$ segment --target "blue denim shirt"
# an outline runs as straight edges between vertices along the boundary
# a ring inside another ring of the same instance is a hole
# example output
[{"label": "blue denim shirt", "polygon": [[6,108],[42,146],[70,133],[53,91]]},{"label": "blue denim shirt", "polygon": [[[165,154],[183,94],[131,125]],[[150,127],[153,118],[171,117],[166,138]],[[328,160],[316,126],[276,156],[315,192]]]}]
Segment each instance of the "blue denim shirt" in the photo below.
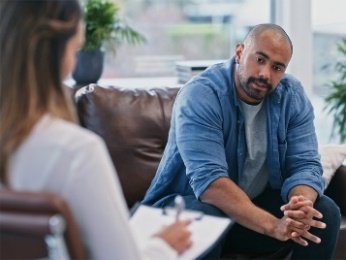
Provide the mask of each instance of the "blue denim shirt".
[{"label": "blue denim shirt", "polygon": [[[237,184],[242,176],[245,158],[247,152],[244,125],[244,118],[237,95],[233,78],[234,68],[234,58],[224,63],[213,65],[198,76],[188,82],[178,93],[173,109],[168,142],[156,174],[142,203],[159,206],[166,199],[177,194],[186,195],[194,194],[198,198],[212,182],[221,177],[228,177]],[[277,88],[266,97],[265,102],[267,117],[267,132],[268,138],[267,157],[269,184],[273,189],[280,189],[283,200],[287,202],[288,193],[295,186],[301,184],[308,185],[317,191],[320,197],[323,193],[324,185],[316,135],[313,122],[314,118],[313,108],[305,93],[299,81],[286,73],[281,80]]]}]

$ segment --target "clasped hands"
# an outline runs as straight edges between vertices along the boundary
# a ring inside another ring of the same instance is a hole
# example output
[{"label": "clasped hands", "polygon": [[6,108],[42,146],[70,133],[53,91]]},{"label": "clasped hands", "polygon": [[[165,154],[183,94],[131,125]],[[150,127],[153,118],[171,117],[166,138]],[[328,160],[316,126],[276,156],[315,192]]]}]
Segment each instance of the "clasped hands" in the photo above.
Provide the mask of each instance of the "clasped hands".
[{"label": "clasped hands", "polygon": [[301,245],[305,246],[309,245],[307,239],[315,243],[320,243],[322,239],[310,233],[309,231],[311,227],[319,228],[323,229],[326,228],[326,224],[316,219],[320,219],[323,217],[320,212],[313,208],[313,203],[308,199],[303,196],[292,196],[289,202],[280,208],[284,213],[284,217],[283,217],[278,221],[280,222],[278,230],[281,235],[281,239],[284,240],[292,239],[295,242]]}]

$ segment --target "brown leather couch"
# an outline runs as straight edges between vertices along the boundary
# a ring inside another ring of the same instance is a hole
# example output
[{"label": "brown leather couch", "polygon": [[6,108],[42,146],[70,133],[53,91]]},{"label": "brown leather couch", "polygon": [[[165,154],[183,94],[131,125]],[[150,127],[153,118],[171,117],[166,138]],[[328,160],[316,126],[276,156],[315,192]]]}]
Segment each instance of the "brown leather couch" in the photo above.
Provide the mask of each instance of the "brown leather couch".
[{"label": "brown leather couch", "polygon": [[[80,124],[101,136],[105,141],[119,176],[126,200],[129,208],[137,201],[141,201],[155,174],[167,141],[173,103],[179,88],[160,88],[148,90],[144,89],[131,89],[112,87],[105,88],[92,84],[78,90],[75,96],[75,100]],[[338,170],[326,192],[340,207],[343,217],[336,253],[334,259],[346,259],[346,167],[342,166]],[[286,257],[287,252],[277,252],[263,256],[249,256],[229,254],[224,258],[246,259],[267,258],[277,259]]]}]

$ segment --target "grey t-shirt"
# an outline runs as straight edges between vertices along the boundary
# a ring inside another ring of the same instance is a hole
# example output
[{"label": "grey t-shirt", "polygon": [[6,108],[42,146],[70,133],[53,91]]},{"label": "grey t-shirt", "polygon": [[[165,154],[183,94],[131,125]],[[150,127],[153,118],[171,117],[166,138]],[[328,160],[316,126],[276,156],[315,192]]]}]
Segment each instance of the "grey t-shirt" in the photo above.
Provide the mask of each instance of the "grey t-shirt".
[{"label": "grey t-shirt", "polygon": [[258,105],[250,105],[240,101],[245,119],[245,129],[247,149],[247,153],[245,161],[243,175],[238,184],[251,199],[257,196],[263,192],[268,182],[268,173],[266,161],[267,150],[266,115],[265,107],[262,102]]}]

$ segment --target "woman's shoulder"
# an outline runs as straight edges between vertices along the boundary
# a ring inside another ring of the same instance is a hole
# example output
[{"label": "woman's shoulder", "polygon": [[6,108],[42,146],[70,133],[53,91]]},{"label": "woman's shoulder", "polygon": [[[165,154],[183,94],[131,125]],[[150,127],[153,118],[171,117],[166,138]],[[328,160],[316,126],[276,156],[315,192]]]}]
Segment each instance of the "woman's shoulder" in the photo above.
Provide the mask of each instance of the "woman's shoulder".
[{"label": "woman's shoulder", "polygon": [[[31,190],[46,190],[60,193],[69,179],[78,174],[85,175],[86,170],[75,171],[70,169],[82,169],[82,166],[92,162],[100,166],[107,156],[107,151],[101,138],[94,133],[71,122],[46,114],[38,121],[27,138],[25,140],[12,155],[10,161],[11,185],[16,188]],[[108,164],[103,167],[109,167]]]},{"label": "woman's shoulder", "polygon": [[64,120],[47,114],[41,118],[34,128],[32,134],[32,138],[39,140],[40,143],[55,147],[57,148],[60,147],[64,149],[81,149],[83,146],[96,145],[103,142],[101,138],[97,135],[91,131],[82,127],[75,123]]}]

